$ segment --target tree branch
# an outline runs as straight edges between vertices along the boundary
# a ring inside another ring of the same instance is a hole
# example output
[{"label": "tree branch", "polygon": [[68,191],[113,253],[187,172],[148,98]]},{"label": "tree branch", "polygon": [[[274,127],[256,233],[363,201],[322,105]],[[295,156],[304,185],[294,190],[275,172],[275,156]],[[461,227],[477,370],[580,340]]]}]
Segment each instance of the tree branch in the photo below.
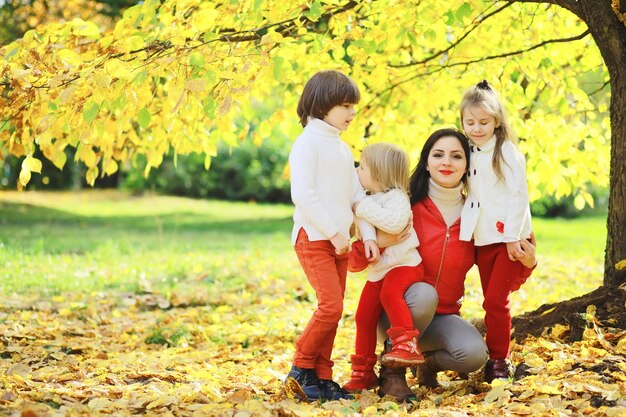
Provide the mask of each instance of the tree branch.
[{"label": "tree branch", "polygon": [[503,53],[469,61],[457,63],[452,63],[446,67],[450,67],[462,65],[467,65],[488,60],[503,58],[511,56],[520,55],[524,53],[528,52],[553,43],[565,43],[574,41],[579,40],[590,34],[590,30],[588,29],[578,35],[566,38],[560,38],[552,39],[545,41],[539,43],[525,49]]},{"label": "tree branch", "polygon": [[487,14],[479,20],[474,20],[474,21],[471,27],[454,42],[449,45],[446,49],[443,49],[427,57],[420,61],[415,61],[407,64],[397,65],[390,65],[390,67],[397,68],[401,68],[408,67],[416,65],[421,65],[433,60],[443,55],[453,49],[458,45],[468,36],[475,30],[485,21],[491,17],[496,15],[502,11],[510,6],[510,4],[507,4],[492,12]]},{"label": "tree branch", "polygon": [[590,33],[588,29],[579,35],[573,37],[552,39],[541,42],[525,49],[487,56],[482,58],[466,61],[447,64],[435,69],[415,74],[408,78],[392,84],[373,97],[363,108],[368,108],[377,99],[401,85],[418,78],[436,73],[448,68],[459,66],[467,66],[472,64],[489,60],[499,59],[522,54],[553,43],[565,43],[582,39]]},{"label": "tree branch", "polygon": [[569,11],[582,18],[582,12],[578,4],[577,0],[497,0],[500,1],[505,1],[510,4],[515,3],[536,3],[551,4],[559,6]]}]

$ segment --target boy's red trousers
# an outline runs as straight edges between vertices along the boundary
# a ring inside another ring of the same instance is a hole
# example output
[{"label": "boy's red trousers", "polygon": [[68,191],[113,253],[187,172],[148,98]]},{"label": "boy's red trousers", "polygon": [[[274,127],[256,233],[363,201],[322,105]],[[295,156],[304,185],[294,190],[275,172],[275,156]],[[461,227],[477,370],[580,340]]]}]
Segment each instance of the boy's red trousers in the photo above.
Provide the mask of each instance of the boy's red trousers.
[{"label": "boy's red trousers", "polygon": [[296,351],[292,363],[299,368],[315,369],[319,379],[332,379],[332,368],[334,363],[331,359],[332,350],[338,325],[342,315],[348,263],[348,254],[336,255],[334,246],[329,240],[315,241],[309,241],[306,232],[301,228],[294,246],[296,253],[309,282],[315,291],[318,303],[317,307],[311,319],[296,343]]}]

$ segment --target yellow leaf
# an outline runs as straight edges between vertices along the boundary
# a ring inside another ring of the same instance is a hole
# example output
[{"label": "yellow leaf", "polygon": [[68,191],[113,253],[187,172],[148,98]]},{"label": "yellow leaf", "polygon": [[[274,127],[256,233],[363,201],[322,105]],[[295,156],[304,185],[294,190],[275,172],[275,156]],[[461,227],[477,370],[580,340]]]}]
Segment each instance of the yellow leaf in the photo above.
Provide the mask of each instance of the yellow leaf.
[{"label": "yellow leaf", "polygon": [[89,185],[93,186],[97,177],[99,172],[98,168],[95,166],[90,168],[89,168],[86,174],[86,180]]},{"label": "yellow leaf", "polygon": [[27,185],[31,178],[31,173],[26,166],[22,165],[19,176],[19,182],[22,187],[24,187]]},{"label": "yellow leaf", "polygon": [[105,63],[104,67],[109,75],[116,78],[129,79],[132,77],[132,71],[130,67],[129,69],[128,64],[123,62],[118,59],[110,59]]},{"label": "yellow leaf", "polygon": [[22,164],[22,166],[27,166],[28,170],[32,172],[41,173],[42,165],[41,161],[40,160],[29,155],[25,159]]},{"label": "yellow leaf", "polygon": [[61,308],[58,313],[61,317],[67,317],[71,315],[72,314],[72,310],[68,308]]},{"label": "yellow leaf", "polygon": [[80,159],[84,162],[87,167],[93,167],[96,165],[97,161],[97,156],[92,147],[90,146],[83,146],[79,152]]},{"label": "yellow leaf", "polygon": [[219,15],[217,9],[211,6],[203,8],[194,14],[194,27],[197,31],[201,32],[205,32],[215,28],[216,24],[216,19]]},{"label": "yellow leaf", "polygon": [[62,169],[67,161],[67,157],[65,153],[61,150],[60,150],[56,152],[49,158],[58,169]]},{"label": "yellow leaf", "polygon": [[62,61],[65,65],[73,67],[78,66],[81,62],[81,58],[77,53],[72,50],[68,49],[62,49],[54,54],[55,56]]},{"label": "yellow leaf", "polygon": [[95,84],[99,87],[104,89],[109,87],[110,84],[112,80],[112,77],[108,74],[102,72],[98,72],[94,77]]},{"label": "yellow leaf", "polygon": [[544,360],[541,357],[534,353],[530,353],[524,357],[524,362],[527,364],[532,367],[543,367],[545,364]]},{"label": "yellow leaf", "polygon": [[626,269],[626,259],[624,259],[615,264],[615,268],[618,270],[622,270]]},{"label": "yellow leaf", "polygon": [[107,175],[111,175],[115,173],[118,169],[118,165],[116,161],[112,159],[108,159],[104,165],[104,171]]},{"label": "yellow leaf", "polygon": [[138,50],[144,47],[145,47],[145,43],[144,38],[138,35],[132,35],[134,36],[130,36],[124,40],[124,51],[127,53]]},{"label": "yellow leaf", "polygon": [[100,36],[100,31],[97,25],[92,22],[85,21],[79,18],[74,18],[72,22],[73,29],[75,34],[86,37],[92,39],[98,39]]},{"label": "yellow leaf", "polygon": [[558,339],[562,339],[570,330],[570,329],[569,325],[566,325],[558,324],[554,326],[553,326],[551,330],[551,335],[554,337]]},{"label": "yellow leaf", "polygon": [[584,197],[580,194],[577,194],[574,200],[574,205],[577,210],[582,210],[585,206],[585,201]]},{"label": "yellow leaf", "polygon": [[537,391],[540,393],[547,394],[561,395],[562,393],[562,389],[558,387],[549,385],[542,384],[537,387]]},{"label": "yellow leaf", "polygon": [[202,78],[197,78],[186,81],[185,88],[189,91],[194,93],[198,93],[204,91],[206,88],[207,84],[207,80]]},{"label": "yellow leaf", "polygon": [[287,397],[291,399],[303,400],[307,397],[299,383],[293,378],[289,377],[285,382],[284,386]]},{"label": "yellow leaf", "polygon": [[597,339],[597,335],[594,329],[592,328],[585,327],[584,331],[583,332],[583,340],[595,340]]}]

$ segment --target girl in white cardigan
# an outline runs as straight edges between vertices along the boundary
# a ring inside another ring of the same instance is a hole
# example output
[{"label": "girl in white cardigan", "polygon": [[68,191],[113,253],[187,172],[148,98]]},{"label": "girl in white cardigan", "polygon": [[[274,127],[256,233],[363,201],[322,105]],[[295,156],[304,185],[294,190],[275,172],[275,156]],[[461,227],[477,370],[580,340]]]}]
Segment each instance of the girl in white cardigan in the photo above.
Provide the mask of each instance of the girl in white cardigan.
[{"label": "girl in white cardigan", "polygon": [[[385,249],[377,262],[369,263],[367,281],[362,291],[355,318],[356,324],[356,353],[351,356],[352,370],[351,380],[343,386],[346,391],[353,392],[378,386],[378,379],[373,369],[377,359],[375,352],[377,335],[376,330],[383,307],[392,325],[387,333],[393,343],[391,352],[384,354],[381,361],[384,365],[391,368],[408,367],[423,363],[424,359],[418,347],[418,331],[414,328],[411,314],[404,299],[404,293],[409,286],[424,279],[424,274],[420,256],[416,248],[419,242],[415,232],[411,227],[411,233],[409,238]],[[360,183],[371,194],[359,203],[353,205],[357,219],[363,219],[377,228],[393,234],[401,232],[409,222],[411,214],[411,207],[408,195],[409,175],[409,159],[407,154],[397,146],[386,143],[377,143],[363,148],[359,167],[357,171]],[[365,252],[378,253],[378,248],[373,240],[364,240]]]},{"label": "girl in white cardigan", "polygon": [[489,351],[489,359],[485,368],[485,381],[490,382],[494,379],[504,379],[512,376],[512,367],[508,359],[510,342],[511,320],[509,305],[509,296],[524,268],[519,259],[524,256],[520,242],[531,237],[531,219],[524,157],[515,145],[516,138],[506,118],[504,108],[497,94],[485,80],[465,92],[460,109],[462,126],[470,142],[471,155],[468,174],[469,194],[462,211],[460,239],[468,241],[473,238],[476,248],[476,263],[478,267],[484,296],[485,322],[487,328],[486,341]]}]

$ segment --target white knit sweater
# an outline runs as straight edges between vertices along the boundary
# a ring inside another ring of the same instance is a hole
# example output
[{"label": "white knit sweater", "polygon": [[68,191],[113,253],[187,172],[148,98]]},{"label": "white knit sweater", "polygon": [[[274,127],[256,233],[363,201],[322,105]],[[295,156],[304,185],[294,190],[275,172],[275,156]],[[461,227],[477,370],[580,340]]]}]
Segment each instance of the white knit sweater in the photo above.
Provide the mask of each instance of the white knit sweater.
[{"label": "white knit sweater", "polygon": [[[340,130],[319,119],[310,118],[303,131],[294,143],[289,156],[291,188],[291,195],[295,208],[293,218],[292,243],[295,243],[300,228],[304,228],[310,241],[327,240],[337,233],[344,235],[348,240],[350,236],[349,229],[353,222],[352,203],[360,201],[366,196],[360,184],[354,166],[354,158],[349,148],[339,137]],[[371,226],[359,225],[364,238],[375,239],[375,231]]]},{"label": "white knit sweater", "polygon": [[[393,189],[386,192],[381,192],[364,198],[360,203],[356,211],[356,217],[365,220],[377,228],[392,234],[401,232],[408,224],[411,213],[410,200],[405,193],[397,189]],[[378,263],[369,265],[367,279],[373,282],[381,280],[391,269],[401,266],[415,266],[421,264],[421,257],[416,249],[419,243],[415,230],[411,227],[409,238],[395,245],[385,248]]]}]

